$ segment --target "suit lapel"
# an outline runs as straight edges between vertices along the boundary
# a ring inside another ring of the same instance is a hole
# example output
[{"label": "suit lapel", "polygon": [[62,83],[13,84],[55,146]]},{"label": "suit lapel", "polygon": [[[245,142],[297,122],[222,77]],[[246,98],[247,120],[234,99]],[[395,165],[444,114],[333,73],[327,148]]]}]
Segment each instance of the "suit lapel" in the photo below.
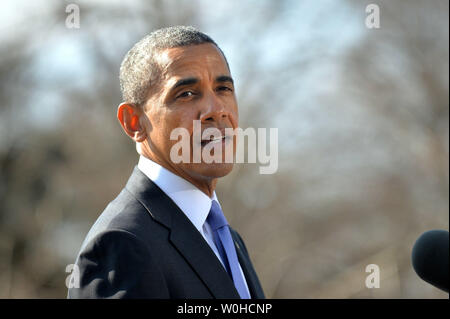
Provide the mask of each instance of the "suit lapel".
[{"label": "suit lapel", "polygon": [[201,235],[193,225],[180,210],[179,212],[174,212],[173,217],[172,229],[170,239],[173,244],[186,259],[210,291],[215,298],[235,298],[239,299],[240,297],[235,287],[233,282],[214,253]]},{"label": "suit lapel", "polygon": [[215,298],[241,298],[234,286],[233,282],[212,250],[198,231],[183,212],[179,208],[165,193],[136,167],[135,168],[126,187],[144,206],[152,217],[157,221],[170,229],[170,241],[189,264]]},{"label": "suit lapel", "polygon": [[243,271],[250,293],[252,299],[266,299],[255,271],[247,254],[246,255],[246,250],[238,234],[231,228],[231,231],[236,250],[239,262]]}]

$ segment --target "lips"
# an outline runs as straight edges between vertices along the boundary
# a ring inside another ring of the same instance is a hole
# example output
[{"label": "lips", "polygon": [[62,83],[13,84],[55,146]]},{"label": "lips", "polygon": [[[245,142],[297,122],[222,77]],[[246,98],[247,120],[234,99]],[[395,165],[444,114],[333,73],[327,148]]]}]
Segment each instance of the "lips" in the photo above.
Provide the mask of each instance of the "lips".
[{"label": "lips", "polygon": [[223,135],[224,136],[216,137],[211,137],[210,139],[206,139],[201,141],[201,145],[202,147],[208,144],[213,144],[220,143],[226,139],[227,137]]},{"label": "lips", "polygon": [[[210,127],[212,128],[205,127],[201,135],[203,137],[205,130],[212,129],[216,130],[215,131],[209,135],[205,135],[206,138],[202,138],[201,140],[201,145],[202,147],[209,144],[209,145],[214,144],[224,143],[232,137],[232,135],[228,134],[226,134],[226,127],[218,128]],[[210,133],[211,132],[206,132],[206,134]]]}]

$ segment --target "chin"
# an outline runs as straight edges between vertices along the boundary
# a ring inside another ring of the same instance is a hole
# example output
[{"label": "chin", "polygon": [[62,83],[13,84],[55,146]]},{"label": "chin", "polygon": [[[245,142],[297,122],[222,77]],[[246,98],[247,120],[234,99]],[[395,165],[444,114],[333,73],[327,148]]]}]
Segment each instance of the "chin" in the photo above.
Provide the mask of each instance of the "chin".
[{"label": "chin", "polygon": [[190,171],[194,172],[197,175],[204,177],[214,178],[218,178],[223,177],[227,175],[232,171],[233,167],[233,163],[212,163],[208,164],[204,163],[199,163],[201,164],[194,164]]}]

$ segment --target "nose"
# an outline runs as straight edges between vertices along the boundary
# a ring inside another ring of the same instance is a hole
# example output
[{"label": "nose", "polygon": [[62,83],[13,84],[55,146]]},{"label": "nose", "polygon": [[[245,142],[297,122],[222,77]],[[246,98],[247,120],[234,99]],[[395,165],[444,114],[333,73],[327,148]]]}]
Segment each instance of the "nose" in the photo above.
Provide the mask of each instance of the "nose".
[{"label": "nose", "polygon": [[229,117],[229,113],[226,109],[225,105],[216,97],[213,95],[206,99],[206,107],[204,108],[204,112],[202,112],[200,117],[201,123],[212,123],[214,122],[219,123],[225,120]]}]

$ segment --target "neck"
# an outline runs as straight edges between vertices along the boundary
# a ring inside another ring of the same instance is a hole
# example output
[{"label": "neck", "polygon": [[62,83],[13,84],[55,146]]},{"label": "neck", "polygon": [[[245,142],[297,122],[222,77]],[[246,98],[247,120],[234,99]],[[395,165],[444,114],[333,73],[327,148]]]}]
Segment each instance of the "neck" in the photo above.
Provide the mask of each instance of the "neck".
[{"label": "neck", "polygon": [[212,199],[216,186],[217,182],[217,178],[206,178],[202,176],[194,176],[187,174],[185,170],[183,170],[178,166],[176,166],[163,160],[144,149],[142,149],[141,155],[151,160],[160,165],[174,174],[184,179],[189,182]]}]

